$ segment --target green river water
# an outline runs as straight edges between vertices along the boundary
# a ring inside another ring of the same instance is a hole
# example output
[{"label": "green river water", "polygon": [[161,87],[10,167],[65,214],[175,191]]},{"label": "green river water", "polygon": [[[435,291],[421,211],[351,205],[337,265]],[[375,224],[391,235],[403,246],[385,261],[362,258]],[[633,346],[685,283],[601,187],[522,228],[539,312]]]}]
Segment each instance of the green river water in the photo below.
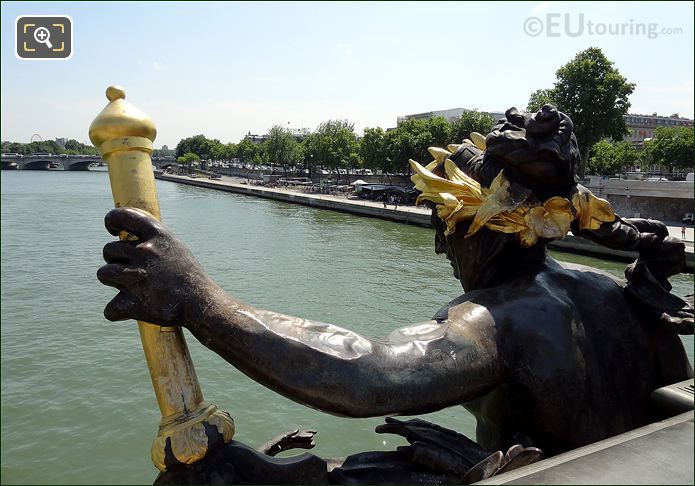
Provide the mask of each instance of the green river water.
[{"label": "green river water", "polygon": [[[1,302],[2,428],[1,469],[3,484],[51,483],[56,484],[151,483],[157,473],[149,459],[149,447],[156,434],[159,415],[134,322],[108,323],[102,316],[103,306],[116,292],[99,284],[94,274],[101,263],[101,246],[111,238],[103,227],[103,215],[113,206],[106,172],[2,172],[1,226],[2,260]],[[429,319],[439,308],[462,292],[445,258],[434,254],[432,230],[165,182],[157,182],[163,219],[189,246],[214,279],[228,291],[254,306],[340,325],[372,337],[384,336],[394,328]],[[205,397],[231,413],[237,423],[237,439],[255,446],[296,425],[318,429],[316,453],[323,456],[339,456],[365,450],[392,449],[403,442],[372,432],[381,419],[341,419],[312,410],[277,395],[241,374],[186,334]],[[443,425],[474,436],[474,421],[460,406],[425,417]],[[592,265],[621,276],[625,264],[555,253],[556,258]],[[675,294],[692,292],[692,276],[680,275],[674,279]],[[693,338],[685,340],[692,361]]]}]

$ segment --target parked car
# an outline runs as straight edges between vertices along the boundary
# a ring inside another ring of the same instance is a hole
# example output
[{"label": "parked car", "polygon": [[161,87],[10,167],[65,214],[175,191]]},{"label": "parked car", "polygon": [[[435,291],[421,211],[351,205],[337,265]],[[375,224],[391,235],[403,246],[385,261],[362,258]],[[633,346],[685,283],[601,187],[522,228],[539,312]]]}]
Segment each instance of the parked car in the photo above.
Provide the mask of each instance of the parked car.
[{"label": "parked car", "polygon": [[693,223],[693,217],[694,219],[693,213],[686,213],[682,219],[682,223],[684,224],[688,224],[692,225]]}]

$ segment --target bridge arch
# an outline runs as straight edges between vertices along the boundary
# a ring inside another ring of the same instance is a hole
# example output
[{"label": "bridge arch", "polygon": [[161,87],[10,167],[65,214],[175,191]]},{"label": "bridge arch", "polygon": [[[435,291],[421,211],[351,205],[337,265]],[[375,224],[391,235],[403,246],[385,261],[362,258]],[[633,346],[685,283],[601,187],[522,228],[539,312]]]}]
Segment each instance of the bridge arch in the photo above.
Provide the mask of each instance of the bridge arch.
[{"label": "bridge arch", "polygon": [[84,171],[89,170],[88,168],[90,164],[97,162],[97,160],[93,159],[86,159],[82,160],[73,161],[67,160],[62,162],[65,170],[72,171]]},{"label": "bridge arch", "polygon": [[47,170],[51,161],[47,160],[38,159],[40,160],[29,160],[24,162],[21,166],[22,170]]}]

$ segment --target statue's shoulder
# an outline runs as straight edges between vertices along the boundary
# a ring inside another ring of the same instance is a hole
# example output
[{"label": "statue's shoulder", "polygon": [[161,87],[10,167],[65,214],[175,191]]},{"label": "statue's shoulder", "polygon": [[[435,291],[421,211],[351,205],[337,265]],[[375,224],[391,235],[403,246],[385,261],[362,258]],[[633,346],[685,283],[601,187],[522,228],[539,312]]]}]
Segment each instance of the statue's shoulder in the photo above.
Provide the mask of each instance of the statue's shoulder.
[{"label": "statue's shoulder", "polygon": [[563,277],[586,282],[583,283],[589,284],[601,282],[612,287],[617,286],[622,289],[625,285],[625,280],[617,277],[610,273],[600,269],[580,264],[567,262],[560,262],[552,260],[549,267],[553,273]]},{"label": "statue's shoulder", "polygon": [[570,311],[576,306],[593,300],[599,295],[623,298],[624,288],[624,281],[604,271],[583,265],[568,263],[561,263],[549,259],[548,263],[540,272],[511,279],[499,285],[467,292],[446,304],[432,318],[441,323],[456,314],[481,314],[486,311],[494,316],[513,315],[523,310],[525,314],[549,310]]},{"label": "statue's shoulder", "polygon": [[[600,269],[572,263],[553,261],[543,276],[544,283],[557,294],[566,296],[575,303],[603,301],[607,299],[618,299],[622,301],[625,297],[625,280]],[[617,306],[618,301],[614,301]]]}]

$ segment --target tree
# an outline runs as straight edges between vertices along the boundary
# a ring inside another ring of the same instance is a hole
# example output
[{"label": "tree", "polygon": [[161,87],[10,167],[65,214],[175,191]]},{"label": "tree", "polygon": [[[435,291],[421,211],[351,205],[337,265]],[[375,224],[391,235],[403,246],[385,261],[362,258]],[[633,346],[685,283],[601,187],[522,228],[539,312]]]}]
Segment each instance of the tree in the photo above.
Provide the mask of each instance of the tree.
[{"label": "tree", "polygon": [[672,172],[673,168],[692,168],[695,155],[695,127],[676,126],[678,127],[656,127],[653,138],[645,141],[645,154],[652,163],[661,165],[669,168],[669,172]]},{"label": "tree", "polygon": [[474,110],[466,112],[460,117],[452,122],[451,137],[452,141],[457,144],[470,137],[470,132],[477,132],[485,135],[489,133],[496,121],[487,113]]},{"label": "tree", "polygon": [[227,162],[235,157],[236,149],[236,145],[232,143],[225,144],[219,143],[215,143],[212,147],[212,159],[218,161],[223,161]]},{"label": "tree", "polygon": [[267,147],[267,141],[263,141],[255,145],[255,151],[253,157],[250,162],[255,166],[264,165],[270,164]]},{"label": "tree", "polygon": [[38,141],[32,142],[27,144],[15,142],[2,142],[2,153],[16,153],[24,155],[28,155],[36,153],[66,154],[73,155],[81,154],[84,155],[99,155],[98,149],[91,145],[87,145],[73,139],[69,139],[64,146],[60,146],[54,140]]},{"label": "tree", "polygon": [[237,144],[231,142],[224,145],[225,149],[224,148],[224,153],[223,160],[227,162],[232,161],[232,159],[236,158],[237,148]]},{"label": "tree", "polygon": [[429,146],[436,146],[445,148],[448,144],[452,143],[453,128],[451,123],[450,123],[444,118],[439,116],[431,118],[425,120],[424,128],[429,134]]},{"label": "tree", "polygon": [[268,132],[266,140],[266,147],[268,158],[271,164],[281,165],[286,175],[288,167],[293,167],[299,163],[303,158],[303,150],[301,146],[288,130],[280,125],[274,125]]},{"label": "tree", "polygon": [[409,173],[410,169],[408,161],[412,159],[422,162],[431,159],[427,150],[431,145],[431,141],[432,137],[424,120],[412,119],[403,121],[393,130],[386,133],[386,137],[389,165],[387,168],[387,172],[404,173]]},{"label": "tree", "polygon": [[255,164],[258,162],[259,146],[253,143],[249,138],[245,137],[236,146],[235,155],[244,165]]},{"label": "tree", "polygon": [[577,137],[581,156],[581,161],[578,168],[578,176],[583,177],[585,168],[588,161],[591,147],[603,138],[610,138],[617,141],[622,139],[627,133],[624,117],[630,106],[628,98],[636,86],[626,80],[603,53],[601,49],[592,47],[577,54],[574,59],[557,70],[555,86],[548,90],[538,90],[531,95],[528,107],[533,108],[542,101],[551,102],[561,111],[569,115],[574,124],[574,131]]},{"label": "tree", "polygon": [[384,130],[379,127],[374,128],[365,128],[363,132],[363,136],[360,142],[360,153],[363,166],[372,169],[379,169],[387,173],[390,161],[388,155],[386,136]]},{"label": "tree", "polygon": [[526,109],[527,112],[532,113],[539,111],[544,105],[549,104],[554,104],[556,103],[552,97],[553,95],[552,89],[539,89],[531,94]]},{"label": "tree", "polygon": [[588,173],[599,175],[612,175],[620,172],[621,168],[631,166],[638,162],[639,158],[637,151],[629,141],[612,142],[608,139],[602,139],[591,148],[591,155],[586,168]]},{"label": "tree", "polygon": [[202,159],[196,153],[188,152],[181,156],[176,158],[178,163],[186,166],[189,173],[192,171],[192,167],[194,163],[199,161]]},{"label": "tree", "polygon": [[198,154],[201,159],[213,159],[213,151],[216,145],[222,143],[216,139],[208,139],[203,135],[202,134],[182,139],[177,145],[175,153],[177,158],[182,156],[189,152],[192,153]]},{"label": "tree", "polygon": [[354,124],[346,120],[329,120],[320,124],[315,132],[310,135],[305,142],[307,153],[314,156],[313,158],[315,162],[330,169],[336,170],[340,168],[346,168],[359,163],[359,147],[356,135],[354,132]]}]

